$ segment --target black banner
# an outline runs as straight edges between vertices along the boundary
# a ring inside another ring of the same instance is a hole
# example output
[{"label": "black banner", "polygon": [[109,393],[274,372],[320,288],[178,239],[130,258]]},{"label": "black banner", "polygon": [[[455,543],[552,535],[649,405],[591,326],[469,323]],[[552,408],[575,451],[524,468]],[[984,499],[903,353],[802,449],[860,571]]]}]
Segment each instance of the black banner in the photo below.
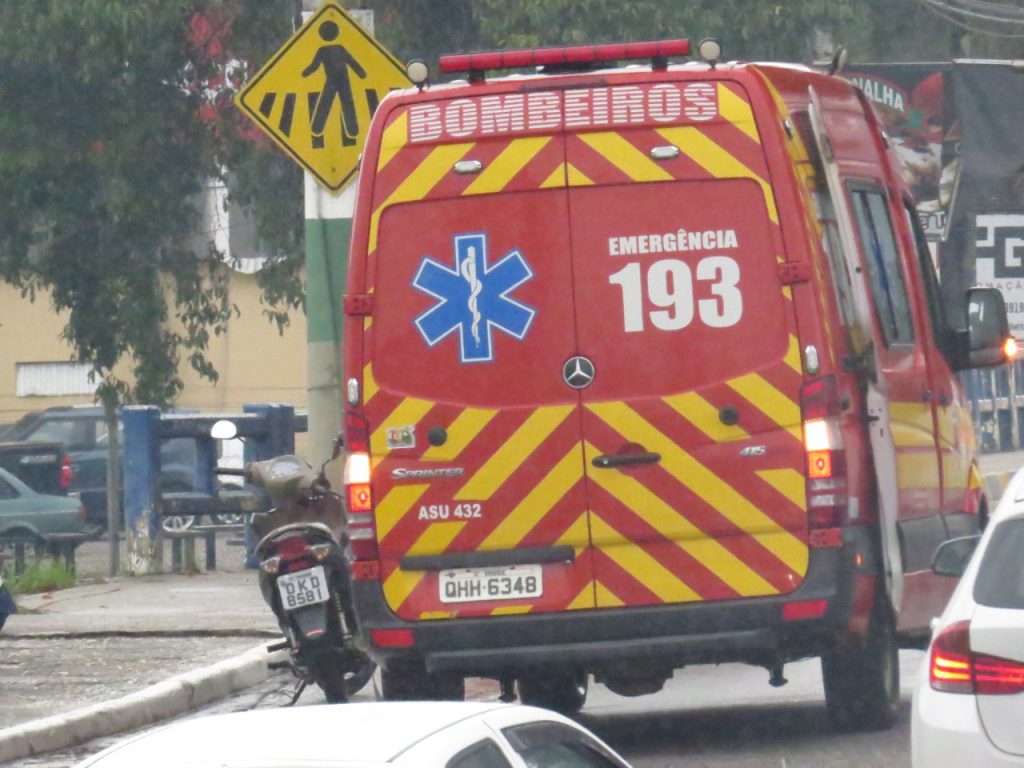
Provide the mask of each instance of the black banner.
[{"label": "black banner", "polygon": [[953,71],[954,90],[962,127],[961,155],[964,165],[958,204],[962,204],[973,214],[1016,212],[1024,211],[1024,73],[1006,62],[996,63],[956,62]]}]

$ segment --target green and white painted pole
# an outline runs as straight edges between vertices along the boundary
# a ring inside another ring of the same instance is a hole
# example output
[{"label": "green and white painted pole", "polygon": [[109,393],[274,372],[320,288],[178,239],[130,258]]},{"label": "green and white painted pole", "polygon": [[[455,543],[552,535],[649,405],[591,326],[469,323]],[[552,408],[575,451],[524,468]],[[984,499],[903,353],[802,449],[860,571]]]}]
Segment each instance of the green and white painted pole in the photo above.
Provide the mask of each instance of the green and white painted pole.
[{"label": "green and white painted pole", "polygon": [[308,398],[308,457],[312,465],[318,466],[330,457],[334,440],[342,426],[343,336],[343,307],[356,186],[354,181],[336,195],[322,188],[310,173],[305,172],[305,238]]}]

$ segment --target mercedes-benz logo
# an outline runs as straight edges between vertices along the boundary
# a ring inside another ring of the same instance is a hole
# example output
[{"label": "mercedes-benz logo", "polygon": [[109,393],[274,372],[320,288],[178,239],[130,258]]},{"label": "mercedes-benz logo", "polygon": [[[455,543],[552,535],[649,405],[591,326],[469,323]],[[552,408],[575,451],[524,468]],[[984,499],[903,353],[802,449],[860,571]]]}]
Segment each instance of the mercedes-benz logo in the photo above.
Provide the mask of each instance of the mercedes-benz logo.
[{"label": "mercedes-benz logo", "polygon": [[567,385],[575,389],[583,389],[590,385],[595,376],[595,369],[594,365],[587,357],[581,356],[574,356],[565,362],[563,366],[563,378]]}]

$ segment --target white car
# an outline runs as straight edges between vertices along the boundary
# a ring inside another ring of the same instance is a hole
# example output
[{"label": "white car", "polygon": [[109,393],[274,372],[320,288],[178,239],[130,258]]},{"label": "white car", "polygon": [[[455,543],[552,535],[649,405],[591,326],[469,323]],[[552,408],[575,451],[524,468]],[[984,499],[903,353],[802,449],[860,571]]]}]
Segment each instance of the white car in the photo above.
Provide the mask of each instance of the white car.
[{"label": "white car", "polygon": [[962,572],[962,578],[941,617],[936,621],[925,667],[914,692],[912,711],[912,764],[914,768],[957,768],[1014,766],[1024,768],[1024,550],[1024,468],[1013,477],[980,541],[975,536],[946,542],[938,549],[932,568],[938,573],[955,576]]},{"label": "white car", "polygon": [[119,743],[80,764],[77,768],[140,768],[175,767],[262,768],[305,766],[318,768],[387,766],[419,768],[630,768],[625,761],[587,730],[555,712],[527,706],[482,702],[371,702],[256,710],[182,720]]}]

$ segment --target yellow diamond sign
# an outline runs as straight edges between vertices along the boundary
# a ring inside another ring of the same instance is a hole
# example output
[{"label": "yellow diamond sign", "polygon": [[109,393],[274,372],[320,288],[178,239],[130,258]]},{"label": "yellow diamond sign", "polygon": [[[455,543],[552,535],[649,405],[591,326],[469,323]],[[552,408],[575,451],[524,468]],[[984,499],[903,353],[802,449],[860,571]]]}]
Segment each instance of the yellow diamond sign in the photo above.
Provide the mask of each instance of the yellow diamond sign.
[{"label": "yellow diamond sign", "polygon": [[355,174],[371,117],[379,102],[390,90],[405,88],[411,85],[401,64],[341,8],[335,0],[327,0],[236,95],[236,104],[322,185],[332,191],[339,191]]}]

